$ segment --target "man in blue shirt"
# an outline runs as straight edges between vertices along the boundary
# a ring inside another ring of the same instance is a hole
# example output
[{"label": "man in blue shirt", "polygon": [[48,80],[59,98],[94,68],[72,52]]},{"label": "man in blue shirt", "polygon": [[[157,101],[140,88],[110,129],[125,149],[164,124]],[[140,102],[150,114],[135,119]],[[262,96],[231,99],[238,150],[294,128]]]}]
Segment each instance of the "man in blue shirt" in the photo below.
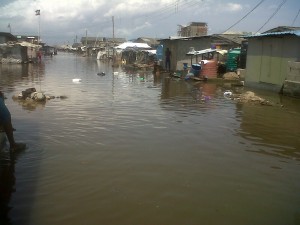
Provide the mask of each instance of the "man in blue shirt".
[{"label": "man in blue shirt", "polygon": [[165,52],[165,69],[169,72],[170,72],[171,64],[171,52],[169,48],[167,48]]},{"label": "man in blue shirt", "polygon": [[10,150],[13,151],[20,150],[25,148],[25,144],[20,144],[15,142],[13,133],[14,129],[11,122],[11,115],[8,109],[5,104],[4,100],[4,96],[2,92],[0,90],[0,126],[2,126],[5,132],[10,145]]}]

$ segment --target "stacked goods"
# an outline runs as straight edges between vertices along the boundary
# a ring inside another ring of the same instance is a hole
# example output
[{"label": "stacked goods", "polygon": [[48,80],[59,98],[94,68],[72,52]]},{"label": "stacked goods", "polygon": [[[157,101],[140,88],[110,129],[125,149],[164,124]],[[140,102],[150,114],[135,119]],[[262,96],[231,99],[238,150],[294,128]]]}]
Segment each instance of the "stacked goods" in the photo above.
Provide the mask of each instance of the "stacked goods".
[{"label": "stacked goods", "polygon": [[237,49],[233,49],[228,51],[228,55],[226,64],[227,68],[227,71],[237,71],[235,70],[239,67],[238,63],[239,65],[239,60],[241,52],[241,49],[239,48],[235,48]]},{"label": "stacked goods", "polygon": [[209,60],[202,63],[202,67],[200,72],[200,76],[208,78],[217,78],[217,61],[213,60]]}]

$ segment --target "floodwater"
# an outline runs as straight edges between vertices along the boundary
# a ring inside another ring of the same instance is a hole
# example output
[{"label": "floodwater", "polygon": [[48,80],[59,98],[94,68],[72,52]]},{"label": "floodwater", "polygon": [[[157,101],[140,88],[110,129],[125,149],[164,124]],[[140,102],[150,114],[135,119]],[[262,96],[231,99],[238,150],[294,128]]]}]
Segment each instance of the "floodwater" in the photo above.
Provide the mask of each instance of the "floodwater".
[{"label": "floodwater", "polygon": [[[201,224],[218,225],[236,224],[293,225],[300,224],[300,100],[280,96],[274,93],[256,91],[257,94],[273,102],[275,106],[266,106],[250,104],[239,104],[223,97],[223,92],[231,87],[227,84],[217,83],[197,83],[160,76],[155,76],[150,72],[124,71],[120,68],[113,68],[109,63],[99,62],[92,58],[77,57],[68,53],[60,53],[52,58],[44,58],[42,63],[25,65],[0,65],[0,87],[7,97],[6,103],[11,112],[17,141],[28,143],[25,151],[10,155],[6,147],[0,151],[1,224],[22,225],[96,225],[100,224],[115,225],[169,225],[180,224],[197,225]],[[15,100],[11,97],[30,87],[43,91],[48,95],[67,97],[53,99],[38,105],[24,104]],[[83,79],[79,84],[71,81],[75,78]],[[98,72],[105,72],[105,76],[97,76]],[[241,88],[233,91],[246,91]]]}]

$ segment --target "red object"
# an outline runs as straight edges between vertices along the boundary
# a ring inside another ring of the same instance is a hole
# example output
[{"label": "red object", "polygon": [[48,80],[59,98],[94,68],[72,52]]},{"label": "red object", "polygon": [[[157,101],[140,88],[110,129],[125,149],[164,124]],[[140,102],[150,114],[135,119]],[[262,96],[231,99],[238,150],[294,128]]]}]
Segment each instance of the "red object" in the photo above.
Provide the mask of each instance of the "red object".
[{"label": "red object", "polygon": [[39,50],[37,53],[38,60],[39,59],[41,61],[42,54]]},{"label": "red object", "polygon": [[202,67],[200,72],[200,76],[202,77],[213,78],[217,78],[217,61],[213,60],[209,60],[206,64],[201,63]]}]

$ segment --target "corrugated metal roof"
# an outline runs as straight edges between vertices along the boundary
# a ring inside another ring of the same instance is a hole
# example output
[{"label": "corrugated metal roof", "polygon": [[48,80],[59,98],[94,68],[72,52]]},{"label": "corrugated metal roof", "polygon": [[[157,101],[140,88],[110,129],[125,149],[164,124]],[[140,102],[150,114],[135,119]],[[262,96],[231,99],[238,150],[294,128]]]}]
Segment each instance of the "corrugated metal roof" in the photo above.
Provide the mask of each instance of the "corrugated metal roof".
[{"label": "corrugated metal roof", "polygon": [[267,37],[278,36],[288,36],[292,35],[300,37],[300,30],[295,30],[291,31],[277,32],[275,32],[265,33],[252,35],[242,36],[245,38],[251,38],[260,37],[264,37],[269,36]]},{"label": "corrugated metal roof", "polygon": [[300,27],[286,26],[279,26],[274,28],[269,30],[268,30],[264,32],[261,33],[264,33],[279,32],[293,31],[300,30]]},{"label": "corrugated metal roof", "polygon": [[215,49],[214,49],[208,48],[210,49],[199,50],[201,51],[196,51],[193,49],[189,49],[191,50],[187,53],[185,54],[188,55],[201,55],[207,53],[216,52],[223,55],[227,53],[227,50]]},{"label": "corrugated metal roof", "polygon": [[201,51],[195,51],[194,48],[191,52],[191,50],[187,53],[185,54],[188,55],[199,55],[207,53],[215,52],[216,50],[217,49],[213,49],[209,48],[210,49],[199,50]]}]

